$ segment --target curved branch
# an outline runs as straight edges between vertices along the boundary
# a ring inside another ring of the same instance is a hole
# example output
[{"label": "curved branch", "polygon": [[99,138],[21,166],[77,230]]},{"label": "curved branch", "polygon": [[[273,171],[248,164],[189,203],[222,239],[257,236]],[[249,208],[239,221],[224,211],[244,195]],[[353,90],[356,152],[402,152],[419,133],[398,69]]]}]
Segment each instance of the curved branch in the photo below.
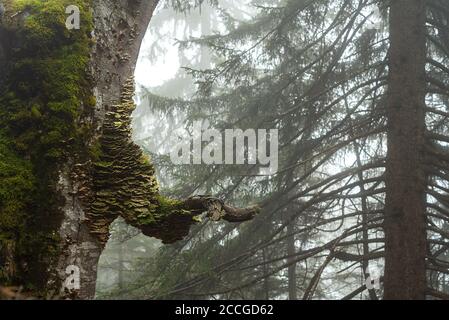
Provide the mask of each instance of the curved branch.
[{"label": "curved branch", "polygon": [[184,210],[192,212],[192,214],[197,215],[207,211],[207,215],[211,220],[216,221],[223,219],[229,222],[240,222],[247,221],[253,219],[256,214],[259,213],[260,209],[258,206],[253,206],[245,208],[237,208],[226,204],[220,199],[214,197],[208,196],[195,196],[189,198],[183,202],[182,206]]}]

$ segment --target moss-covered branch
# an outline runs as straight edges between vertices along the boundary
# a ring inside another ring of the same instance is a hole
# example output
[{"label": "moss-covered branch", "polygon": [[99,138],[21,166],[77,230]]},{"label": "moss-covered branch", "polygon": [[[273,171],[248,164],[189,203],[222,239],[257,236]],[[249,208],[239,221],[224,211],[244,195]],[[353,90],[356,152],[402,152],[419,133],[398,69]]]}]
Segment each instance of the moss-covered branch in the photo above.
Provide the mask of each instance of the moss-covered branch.
[{"label": "moss-covered branch", "polygon": [[208,196],[196,196],[188,199],[182,202],[183,209],[193,213],[191,214],[200,214],[207,211],[207,215],[212,221],[224,220],[230,222],[242,222],[250,220],[259,212],[259,206],[253,206],[245,208],[237,208],[229,205],[225,203],[220,199],[214,197]]},{"label": "moss-covered branch", "polygon": [[122,216],[126,222],[142,230],[144,234],[161,239],[165,243],[171,243],[181,239],[187,235],[191,225],[197,221],[196,217],[207,211],[208,217],[215,221],[222,219],[232,222],[240,222],[252,219],[258,211],[257,207],[239,209],[225,204],[219,199],[208,196],[201,196],[193,197],[183,201],[166,198],[159,193],[159,188],[155,176],[155,171],[149,159],[131,139],[131,123],[130,116],[135,107],[133,99],[134,89],[134,79],[129,79],[122,90],[121,102],[107,111],[103,129],[103,133],[99,141],[100,148],[97,160],[94,164],[94,172],[92,185],[93,193],[90,213],[88,217],[92,232],[97,235],[104,244],[107,240],[109,235],[109,226],[116,217]]},{"label": "moss-covered branch", "polygon": [[199,221],[198,216],[204,213],[213,221],[224,220],[231,222],[242,222],[250,220],[260,211],[257,206],[245,208],[235,208],[226,204],[220,199],[208,196],[197,196],[189,198],[185,200],[178,200],[168,199],[162,196],[158,195],[154,200],[152,216],[148,221],[146,218],[132,219],[130,220],[125,218],[130,224],[140,229],[146,235],[161,239],[165,243],[172,243],[176,241],[181,240],[188,235],[191,225]]}]

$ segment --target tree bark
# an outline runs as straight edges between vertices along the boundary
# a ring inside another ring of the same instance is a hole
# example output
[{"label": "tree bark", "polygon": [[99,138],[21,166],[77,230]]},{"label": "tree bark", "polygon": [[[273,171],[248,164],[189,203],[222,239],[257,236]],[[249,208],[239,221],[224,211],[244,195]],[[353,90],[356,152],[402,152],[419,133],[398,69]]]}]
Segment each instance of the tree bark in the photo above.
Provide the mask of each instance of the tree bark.
[{"label": "tree bark", "polygon": [[[288,260],[289,267],[288,268],[288,286],[289,300],[297,300],[297,281],[296,268],[297,264],[294,260],[294,257]],[[295,220],[288,224],[287,229],[287,234],[291,235],[287,240],[287,255],[292,257],[296,254],[295,237],[294,233],[295,231],[294,225]]]},{"label": "tree bark", "polygon": [[425,109],[426,81],[425,77],[426,47],[426,11],[425,0],[396,0],[390,2],[390,51],[389,64],[390,70],[387,112],[388,120],[388,147],[386,177],[385,237],[386,241],[385,254],[384,299],[424,299],[426,288],[426,270],[425,266],[426,246],[425,194],[426,186],[426,176],[423,166],[425,135]]},{"label": "tree bark", "polygon": [[[37,229],[53,223],[49,236],[58,253],[37,266],[36,278],[39,282],[39,294],[54,294],[58,297],[68,297],[76,299],[89,299],[94,298],[99,257],[108,239],[110,223],[121,215],[126,222],[140,229],[144,234],[162,239],[166,243],[172,243],[187,235],[190,227],[195,221],[194,217],[206,211],[213,221],[222,219],[232,222],[239,222],[251,219],[259,210],[255,207],[240,209],[224,204],[221,200],[207,196],[192,197],[184,201],[167,199],[160,195],[153,166],[131,139],[131,113],[135,107],[133,100],[134,88],[133,75],[142,41],[158,0],[78,0],[86,17],[80,17],[83,23],[93,22],[93,29],[88,44],[66,41],[72,35],[83,35],[80,30],[74,30],[63,42],[52,38],[47,40],[59,50],[60,46],[85,45],[86,51],[78,58],[90,60],[88,67],[89,81],[79,74],[72,74],[71,78],[84,78],[77,82],[82,92],[92,92],[94,103],[82,103],[70,106],[80,111],[76,119],[67,121],[64,125],[75,126],[75,130],[87,129],[86,141],[82,144],[84,150],[58,150],[66,156],[48,169],[57,182],[48,187],[50,192],[58,198],[57,209],[36,218]],[[13,13],[14,7],[10,0],[0,0],[0,4],[6,4],[7,24],[3,25],[3,11],[0,22],[0,70],[6,73],[14,63],[10,63],[14,47],[24,42],[21,36],[28,15],[39,14],[44,21],[42,8],[50,4],[58,17],[64,15],[64,5],[70,2],[29,2],[20,13]],[[48,21],[50,31],[68,33],[60,19],[55,21]],[[67,291],[67,279],[73,280],[78,274],[80,287],[70,287]],[[14,255],[14,244],[9,251],[0,247],[0,257]],[[6,76],[0,75],[0,83],[8,81]],[[97,155],[90,151],[97,145]],[[48,108],[48,103],[42,103],[42,109]],[[85,82],[90,82],[92,87],[86,87]],[[22,266],[32,261],[21,261]],[[32,97],[36,100],[40,97],[36,94]],[[33,54],[24,50],[22,54]]]},{"label": "tree bark", "polygon": [[[106,112],[114,105],[119,104],[121,95],[126,81],[133,76],[142,40],[158,1],[154,0],[94,0],[92,4],[94,23],[94,36],[96,41],[91,54],[90,72],[95,86],[93,90],[97,101],[95,111],[91,119],[86,120],[95,124],[97,130],[92,139],[97,139],[101,134]],[[59,192],[65,199],[65,204],[63,208],[64,218],[59,233],[64,240],[64,251],[59,260],[57,268],[60,280],[67,277],[65,271],[68,265],[74,265],[80,268],[80,289],[76,296],[80,299],[89,299],[94,298],[97,274],[97,266],[104,244],[94,235],[90,232],[89,221],[85,219],[89,213],[80,196],[79,190],[83,185],[78,176],[72,175],[84,164],[77,164],[69,160],[60,172],[59,187]]]}]

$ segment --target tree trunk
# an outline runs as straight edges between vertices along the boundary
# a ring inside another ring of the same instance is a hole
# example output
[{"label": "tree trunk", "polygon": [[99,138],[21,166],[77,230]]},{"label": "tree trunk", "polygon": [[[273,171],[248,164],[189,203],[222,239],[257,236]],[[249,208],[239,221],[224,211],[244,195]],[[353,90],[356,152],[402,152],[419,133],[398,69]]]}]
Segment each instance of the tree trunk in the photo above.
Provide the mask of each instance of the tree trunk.
[{"label": "tree trunk", "polygon": [[388,146],[386,178],[385,237],[386,241],[385,254],[384,299],[424,299],[426,288],[426,270],[425,266],[426,246],[425,192],[426,188],[426,176],[423,166],[425,135],[425,108],[426,81],[425,76],[426,48],[426,32],[425,28],[426,16],[425,0],[396,0],[390,2],[390,40],[391,44],[389,60],[390,71],[387,112],[388,120]]},{"label": "tree trunk", "polygon": [[295,226],[294,220],[288,224],[287,229],[287,234],[292,236],[287,239],[287,255],[292,257],[288,261],[289,266],[288,269],[288,286],[289,300],[297,300],[297,281],[296,268],[297,264],[294,260],[294,256],[296,253],[295,240],[295,236],[294,234],[295,230],[294,226]]},{"label": "tree trunk", "polygon": [[[109,237],[109,227],[117,217],[122,216],[127,223],[142,230],[145,235],[157,237],[167,244],[182,239],[195,221],[194,217],[206,211],[211,219],[239,222],[251,219],[258,211],[257,207],[240,209],[224,204],[221,200],[207,196],[192,197],[184,201],[168,199],[160,195],[153,166],[131,139],[131,114],[135,107],[133,100],[134,90],[133,75],[142,41],[158,0],[59,0],[14,2],[10,0],[1,0],[0,28],[0,102],[5,131],[0,131],[0,147],[11,153],[15,167],[7,161],[0,165],[12,167],[10,180],[22,182],[23,187],[13,200],[17,200],[13,207],[20,215],[12,213],[14,224],[5,225],[10,229],[5,231],[0,218],[0,265],[0,270],[9,270],[7,276],[9,282],[35,288],[39,295],[55,294],[59,297],[85,299],[94,298],[99,257]],[[63,22],[66,17],[65,6],[79,5],[81,15],[81,30],[73,29],[67,30]],[[4,211],[0,200],[0,214],[8,213],[8,208]],[[25,126],[16,120],[23,118],[27,121]],[[28,244],[35,246],[40,250],[33,250]],[[0,271],[0,283],[5,276]],[[20,130],[12,130],[20,124]]]},{"label": "tree trunk", "polygon": [[118,275],[118,287],[121,293],[124,288],[124,243],[122,242],[120,242],[118,246],[118,261],[117,265]]},{"label": "tree trunk", "polygon": [[[92,49],[90,69],[95,86],[93,90],[97,102],[93,119],[88,119],[97,125],[96,138],[101,134],[106,112],[113,106],[119,104],[125,82],[133,76],[141,44],[148,25],[158,1],[154,0],[139,1],[135,0],[94,0],[92,5],[94,24],[94,33],[96,42]],[[85,218],[89,214],[79,195],[79,188],[81,184],[71,173],[75,171],[76,164],[69,161],[60,172],[59,191],[66,200],[63,210],[64,216],[59,233],[66,242],[65,249],[58,263],[59,276],[64,280],[66,276],[65,271],[67,266],[74,265],[80,267],[80,289],[76,297],[82,299],[94,298],[97,273],[98,260],[105,244],[90,232],[89,221]]]}]

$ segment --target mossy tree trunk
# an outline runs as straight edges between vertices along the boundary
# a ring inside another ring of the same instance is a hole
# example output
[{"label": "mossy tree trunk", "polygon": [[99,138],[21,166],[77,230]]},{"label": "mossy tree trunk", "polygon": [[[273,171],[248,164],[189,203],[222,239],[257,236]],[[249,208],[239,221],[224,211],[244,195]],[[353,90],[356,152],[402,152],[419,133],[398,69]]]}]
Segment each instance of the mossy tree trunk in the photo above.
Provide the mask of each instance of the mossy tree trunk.
[{"label": "mossy tree trunk", "polygon": [[[95,292],[96,274],[98,260],[108,236],[108,226],[117,215],[117,212],[102,212],[104,216],[94,216],[92,205],[102,190],[94,189],[100,187],[96,181],[99,175],[94,164],[99,161],[98,155],[90,156],[92,150],[106,148],[98,145],[107,124],[111,122],[107,114],[123,105],[122,98],[132,99],[132,92],[123,92],[132,78],[141,43],[158,0],[136,0],[50,1],[37,4],[30,1],[0,0],[3,10],[0,31],[0,63],[2,91],[4,97],[9,90],[19,98],[24,95],[8,82],[14,81],[14,50],[18,49],[29,59],[52,59],[55,55],[54,51],[59,49],[68,51],[74,48],[70,46],[81,46],[85,44],[72,34],[87,33],[89,38],[88,50],[78,57],[77,61],[67,61],[69,69],[71,63],[84,62],[83,68],[87,70],[84,83],[77,81],[74,85],[88,87],[76,92],[87,91],[93,102],[89,105],[83,101],[75,107],[78,111],[77,116],[63,121],[73,121],[75,129],[87,128],[82,149],[72,149],[69,145],[62,159],[55,159],[55,165],[46,167],[51,173],[51,187],[47,191],[55,194],[58,200],[51,216],[35,218],[34,224],[50,225],[48,218],[57,220],[51,231],[57,234],[57,256],[45,261],[45,266],[33,268],[34,278],[22,277],[19,270],[23,269],[23,273],[31,271],[19,265],[39,263],[25,258],[7,258],[14,261],[1,261],[2,265],[18,265],[17,269],[4,277],[10,283],[35,288],[44,294],[59,291],[67,277],[66,270],[68,266],[77,266],[80,271],[80,289],[70,293],[75,298],[92,298]],[[30,49],[29,53],[21,42],[26,42],[31,35],[39,37],[37,43],[49,35],[48,47],[54,47],[53,52],[43,53],[41,57],[33,57]],[[81,5],[81,30],[64,30],[64,23],[67,16],[65,9],[70,4]],[[6,235],[15,249],[8,250],[6,245],[2,245],[2,256],[19,255],[21,235],[16,238]],[[26,152],[15,151],[17,136],[9,132],[4,134],[13,140],[11,148],[19,157],[29,157]],[[12,226],[14,233],[26,233],[32,231],[28,227],[18,230],[18,226]],[[40,109],[41,114],[51,104],[46,98]],[[111,185],[117,177],[103,177],[103,183],[107,184],[109,178]],[[40,100],[39,93],[28,96],[27,100]],[[39,162],[30,156],[33,168]],[[48,26],[47,34],[37,33]],[[33,77],[29,72],[17,77]],[[35,78],[34,81],[45,82],[44,77]],[[75,43],[58,44],[64,40],[72,41]],[[43,83],[34,83],[35,87],[40,89]],[[2,100],[3,104],[11,104],[11,101]],[[2,215],[6,215],[6,209],[2,207]],[[7,119],[8,114],[2,114],[3,120]],[[123,116],[128,116],[131,110],[127,110]],[[127,139],[126,133],[119,138]],[[121,143],[131,145],[129,140]],[[11,110],[14,115],[19,110]],[[40,255],[47,254],[44,249]],[[33,143],[39,143],[35,137]],[[155,174],[151,170],[148,175]],[[149,194],[155,193],[154,188]],[[117,196],[111,193],[111,198]],[[32,205],[27,208],[32,211]],[[57,88],[50,88],[53,92]],[[45,281],[34,280],[39,278]],[[29,283],[20,283],[21,280]]]},{"label": "mossy tree trunk", "polygon": [[[142,40],[158,0],[49,0],[42,2],[31,1],[0,0],[4,9],[0,22],[0,90],[1,118],[6,130],[0,132],[0,145],[17,158],[17,165],[4,175],[9,179],[26,178],[28,173],[37,182],[27,189],[27,184],[6,199],[14,201],[14,217],[20,217],[15,224],[5,218],[11,211],[0,196],[0,283],[23,285],[44,295],[55,292],[60,296],[67,274],[67,267],[74,266],[80,270],[80,288],[62,294],[75,298],[94,298],[98,260],[109,235],[109,226],[118,216],[122,216],[126,222],[142,230],[145,235],[157,237],[167,243],[181,239],[187,234],[197,215],[207,212],[212,220],[224,219],[233,222],[249,220],[258,212],[256,207],[238,209],[227,205],[212,197],[201,196],[182,200],[167,199],[160,195],[153,166],[131,139],[130,115],[135,106],[132,98],[134,91],[133,75]],[[65,28],[66,6],[73,4],[81,6],[81,30],[69,30]],[[30,243],[35,243],[38,258],[25,254]],[[47,240],[28,241],[34,231]],[[0,157],[0,164],[8,167],[11,161]],[[18,194],[34,194],[25,201]],[[24,160],[23,169],[16,168]],[[17,121],[26,118],[26,124]]]},{"label": "mossy tree trunk", "polygon": [[[93,93],[96,100],[95,110],[92,114],[92,119],[85,119],[95,125],[92,140],[93,144],[102,137],[104,126],[107,121],[106,113],[122,103],[121,98],[127,80],[132,79],[142,40],[158,0],[141,1],[137,0],[98,0],[92,2],[94,42],[92,48],[89,68],[94,86]],[[77,294],[79,298],[93,298],[95,291],[98,261],[108,236],[108,226],[116,217],[110,211],[108,216],[92,218],[91,199],[96,197],[96,190],[92,190],[92,184],[95,184],[95,171],[91,163],[78,163],[73,159],[65,164],[60,172],[59,191],[66,200],[63,210],[64,218],[59,232],[65,241],[63,253],[60,257],[57,268],[60,280],[66,278],[66,266],[73,265],[80,267],[80,289]],[[115,176],[106,177],[105,183],[112,183]]]}]

